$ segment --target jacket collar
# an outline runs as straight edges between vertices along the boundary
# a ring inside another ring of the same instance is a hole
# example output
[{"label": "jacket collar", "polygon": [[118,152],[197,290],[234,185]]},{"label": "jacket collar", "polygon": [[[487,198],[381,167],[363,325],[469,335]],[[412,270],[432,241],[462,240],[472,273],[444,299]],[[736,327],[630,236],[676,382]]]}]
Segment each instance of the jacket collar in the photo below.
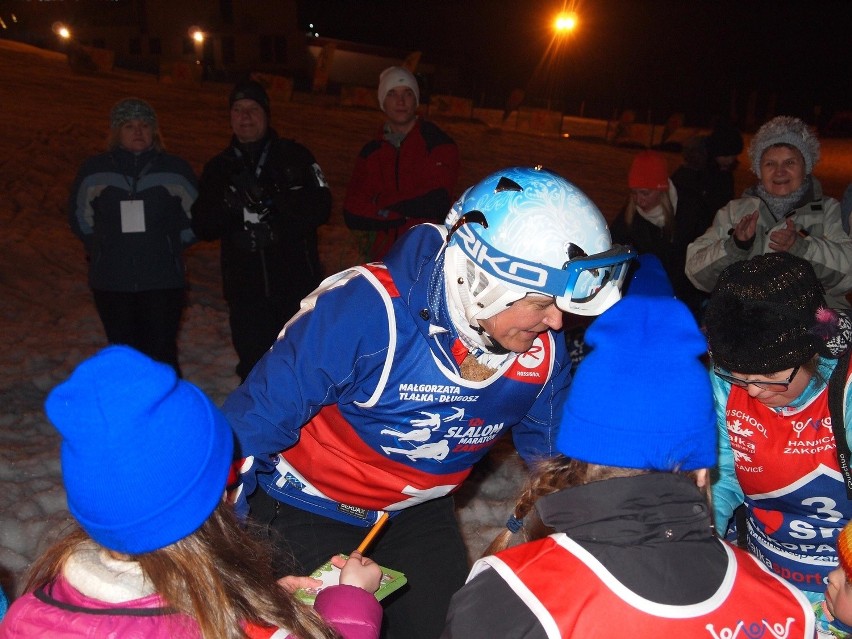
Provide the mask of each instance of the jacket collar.
[{"label": "jacket collar", "polygon": [[632,477],[608,479],[565,489],[538,499],[536,506],[543,522],[581,543],[585,541],[621,546],[627,546],[687,539],[702,539],[711,536],[711,514],[707,502],[690,477],[681,474],[653,472]]},{"label": "jacket collar", "polygon": [[63,575],[70,585],[87,597],[112,604],[123,603],[155,594],[153,585],[145,576],[137,561],[121,560],[111,557],[107,551],[93,542],[86,542],[77,547],[67,560],[63,568]]}]

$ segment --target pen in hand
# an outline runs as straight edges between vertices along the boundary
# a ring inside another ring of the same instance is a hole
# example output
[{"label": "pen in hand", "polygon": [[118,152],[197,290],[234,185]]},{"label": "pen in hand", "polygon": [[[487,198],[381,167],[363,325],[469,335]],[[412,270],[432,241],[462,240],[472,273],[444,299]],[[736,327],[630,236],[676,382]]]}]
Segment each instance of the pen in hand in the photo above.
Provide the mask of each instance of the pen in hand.
[{"label": "pen in hand", "polygon": [[357,547],[356,552],[363,554],[383,527],[389,517],[387,512],[383,512],[372,527],[358,547]]}]

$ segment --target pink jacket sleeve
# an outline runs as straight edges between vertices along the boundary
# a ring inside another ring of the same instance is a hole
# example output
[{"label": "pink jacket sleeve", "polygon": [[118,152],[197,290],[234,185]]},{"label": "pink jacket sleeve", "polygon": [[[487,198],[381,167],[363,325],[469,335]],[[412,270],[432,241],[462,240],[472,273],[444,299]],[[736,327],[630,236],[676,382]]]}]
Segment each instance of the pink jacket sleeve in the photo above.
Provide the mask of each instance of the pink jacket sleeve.
[{"label": "pink jacket sleeve", "polygon": [[317,597],[314,607],[329,624],[340,634],[343,639],[378,639],[382,621],[382,607],[372,594],[358,587],[346,585],[338,585],[323,590]]}]

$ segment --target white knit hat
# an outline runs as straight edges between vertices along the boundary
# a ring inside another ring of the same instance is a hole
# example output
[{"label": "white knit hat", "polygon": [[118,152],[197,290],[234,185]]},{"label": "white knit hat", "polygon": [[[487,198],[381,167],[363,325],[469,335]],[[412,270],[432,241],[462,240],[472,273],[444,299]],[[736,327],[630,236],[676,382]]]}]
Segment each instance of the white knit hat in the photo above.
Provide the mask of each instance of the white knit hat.
[{"label": "white knit hat", "polygon": [[409,88],[413,91],[417,106],[419,106],[420,93],[417,81],[413,74],[403,67],[393,66],[386,69],[380,74],[378,90],[378,100],[380,107],[384,111],[384,100],[389,91],[399,86],[404,86]]},{"label": "white knit hat", "polygon": [[754,136],[749,147],[749,154],[753,172],[759,176],[761,159],[766,150],[772,146],[782,144],[791,146],[799,150],[802,154],[805,162],[806,174],[810,175],[820,156],[820,144],[816,136],[811,130],[801,119],[790,116],[777,116],[761,126]]}]

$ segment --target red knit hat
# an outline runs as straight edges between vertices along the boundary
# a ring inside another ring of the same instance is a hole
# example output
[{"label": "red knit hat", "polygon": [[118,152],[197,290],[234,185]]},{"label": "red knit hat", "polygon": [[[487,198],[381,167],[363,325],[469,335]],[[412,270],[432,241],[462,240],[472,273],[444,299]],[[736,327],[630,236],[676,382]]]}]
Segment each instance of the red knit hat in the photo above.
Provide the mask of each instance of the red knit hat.
[{"label": "red knit hat", "polygon": [[846,574],[846,580],[852,583],[852,524],[847,524],[841,531],[838,536],[836,545],[839,564]]},{"label": "red knit hat", "polygon": [[639,153],[634,159],[631,165],[628,176],[628,185],[632,189],[668,190],[668,168],[666,159],[661,153],[648,150]]}]

